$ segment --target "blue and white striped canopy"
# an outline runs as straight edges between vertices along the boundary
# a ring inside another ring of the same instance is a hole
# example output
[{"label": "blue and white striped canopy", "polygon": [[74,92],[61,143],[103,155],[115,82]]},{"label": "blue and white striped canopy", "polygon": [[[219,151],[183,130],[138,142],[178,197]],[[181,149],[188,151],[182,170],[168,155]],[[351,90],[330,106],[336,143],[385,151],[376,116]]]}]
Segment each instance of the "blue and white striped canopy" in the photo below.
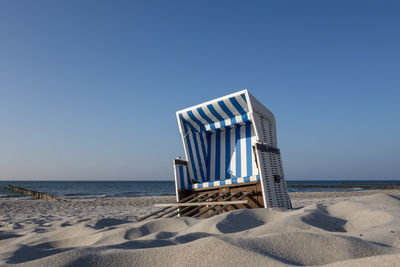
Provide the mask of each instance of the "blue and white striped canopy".
[{"label": "blue and white striped canopy", "polygon": [[257,169],[251,146],[255,141],[255,132],[250,120],[247,90],[244,90],[237,93],[220,98],[177,112],[177,116],[181,129],[185,147],[185,151],[189,162],[188,170],[190,178],[197,182],[205,182],[257,175]]},{"label": "blue and white striped canopy", "polygon": [[249,112],[245,91],[243,91],[238,94],[229,96],[225,98],[219,99],[187,109],[177,112],[178,116],[187,127],[199,132],[213,132],[219,129],[235,127],[246,124],[250,120],[247,113]]}]

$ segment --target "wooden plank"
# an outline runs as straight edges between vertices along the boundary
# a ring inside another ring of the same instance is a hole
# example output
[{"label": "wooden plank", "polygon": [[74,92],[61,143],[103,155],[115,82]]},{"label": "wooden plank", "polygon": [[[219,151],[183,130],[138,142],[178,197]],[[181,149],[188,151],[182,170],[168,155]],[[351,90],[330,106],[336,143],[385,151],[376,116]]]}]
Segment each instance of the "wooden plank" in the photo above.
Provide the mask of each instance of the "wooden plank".
[{"label": "wooden plank", "polygon": [[188,203],[170,203],[154,204],[155,207],[167,207],[165,206],[174,207],[195,206],[199,206],[218,205],[228,205],[243,204],[247,204],[248,202],[248,200],[238,200],[234,201],[223,201],[217,202],[219,201],[207,202]]},{"label": "wooden plank", "polygon": [[[165,212],[156,216],[155,219],[160,218],[168,214],[168,215],[172,212],[179,212],[179,208],[178,210],[177,207],[173,207],[169,206],[166,208],[169,209]],[[207,198],[207,194],[208,196],[207,192],[206,194],[200,195],[193,195],[196,197],[186,202],[185,201],[185,199],[182,200],[178,203],[182,203],[182,202],[187,203],[196,202],[194,201],[201,200]]]},{"label": "wooden plank", "polygon": [[[225,205],[223,206],[210,214],[205,217],[206,218],[212,217],[212,216],[225,209],[230,205]],[[239,197],[237,201],[236,202],[244,201],[240,200],[253,193],[254,192],[243,192],[243,195]],[[247,205],[248,200],[247,200],[243,200],[247,202],[246,203]],[[242,203],[237,203],[240,204]],[[232,202],[234,202],[233,200]]]},{"label": "wooden plank", "polygon": [[[188,206],[171,213],[170,213],[165,217],[172,217],[178,214],[178,213],[182,215],[182,214],[186,212],[190,209],[194,209],[193,208]],[[211,200],[212,201],[218,199],[219,195],[218,197],[219,193],[218,192],[211,195],[208,195],[208,193],[206,193],[200,196],[207,196],[202,198],[204,199],[211,198],[215,198]],[[217,196],[216,199],[215,196]],[[193,201],[188,201],[191,202]]]},{"label": "wooden plank", "polygon": [[[142,217],[137,219],[137,221],[141,221],[157,214],[170,208],[171,207],[166,207],[164,208],[159,210],[146,215]],[[182,201],[188,201],[196,196],[197,195],[191,195],[181,200]]]},{"label": "wooden plank", "polygon": [[[212,209],[216,207],[211,206],[213,207],[210,207],[206,209],[201,212],[194,215],[192,216],[196,218],[207,212]],[[234,194],[227,197],[228,198],[223,199],[223,201],[227,201],[233,198],[238,196],[238,195],[242,194],[242,192],[238,192]]]},{"label": "wooden plank", "polygon": [[[187,207],[183,209],[189,208],[190,210],[188,212],[180,213],[181,216],[192,216],[192,214],[197,212],[203,207],[208,207],[206,206],[198,206],[194,208],[192,207]],[[229,193],[222,194],[222,195],[218,192],[215,193],[217,194],[213,196],[216,196],[207,202],[219,201],[218,202],[225,200],[224,199]],[[214,205],[211,207],[215,207]]]}]

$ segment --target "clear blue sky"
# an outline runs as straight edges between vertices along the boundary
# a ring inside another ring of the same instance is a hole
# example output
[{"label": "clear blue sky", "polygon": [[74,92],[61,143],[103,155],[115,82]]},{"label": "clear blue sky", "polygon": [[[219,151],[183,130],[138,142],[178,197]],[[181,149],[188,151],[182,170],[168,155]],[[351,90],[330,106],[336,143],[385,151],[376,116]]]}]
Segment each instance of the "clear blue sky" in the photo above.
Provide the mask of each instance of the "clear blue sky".
[{"label": "clear blue sky", "polygon": [[183,152],[175,116],[177,110],[246,88],[276,115],[279,145],[282,153],[287,179],[400,179],[400,1],[127,1],[25,1],[3,0],[0,6],[0,180],[25,179],[173,179],[172,160]]}]

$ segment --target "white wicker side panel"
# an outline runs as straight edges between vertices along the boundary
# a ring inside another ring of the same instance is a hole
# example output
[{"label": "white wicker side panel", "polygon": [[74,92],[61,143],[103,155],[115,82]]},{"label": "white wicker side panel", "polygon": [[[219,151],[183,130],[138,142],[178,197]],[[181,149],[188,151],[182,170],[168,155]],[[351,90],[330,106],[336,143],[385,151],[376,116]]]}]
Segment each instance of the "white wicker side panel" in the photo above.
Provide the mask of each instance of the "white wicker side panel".
[{"label": "white wicker side panel", "polygon": [[[291,203],[289,198],[280,155],[279,153],[274,153],[263,151],[256,149],[257,159],[259,166],[263,186],[265,202],[267,207],[279,207],[291,209]],[[260,143],[264,144],[277,149],[277,142],[275,121],[271,121],[253,112],[253,121]]]},{"label": "white wicker side panel", "polygon": [[175,159],[173,162],[174,168],[175,185],[176,193],[176,198],[178,202],[180,201],[179,197],[182,190],[188,190],[190,187],[190,180],[189,178],[187,165],[188,163],[187,161],[179,159]]},{"label": "white wicker side panel", "polygon": [[178,167],[175,163],[175,160],[173,165],[174,167],[174,175],[175,183],[176,197],[176,201],[178,202],[180,201],[179,196],[180,187],[179,184],[179,172]]}]

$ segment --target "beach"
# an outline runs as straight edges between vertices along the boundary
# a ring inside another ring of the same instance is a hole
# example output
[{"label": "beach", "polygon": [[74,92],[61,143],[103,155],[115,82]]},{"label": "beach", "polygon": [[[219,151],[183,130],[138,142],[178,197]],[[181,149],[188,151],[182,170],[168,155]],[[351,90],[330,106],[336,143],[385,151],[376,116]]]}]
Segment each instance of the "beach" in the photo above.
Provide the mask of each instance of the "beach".
[{"label": "beach", "polygon": [[399,266],[400,258],[400,190],[365,190],[363,191],[301,192],[290,193],[294,210],[270,209],[236,210],[207,219],[181,218],[169,218],[153,219],[136,222],[137,218],[158,209],[152,206],[156,203],[166,203],[175,201],[175,196],[139,197],[53,200],[0,199],[0,265],[39,266],[239,266],[281,266],[314,265],[343,266]]}]

